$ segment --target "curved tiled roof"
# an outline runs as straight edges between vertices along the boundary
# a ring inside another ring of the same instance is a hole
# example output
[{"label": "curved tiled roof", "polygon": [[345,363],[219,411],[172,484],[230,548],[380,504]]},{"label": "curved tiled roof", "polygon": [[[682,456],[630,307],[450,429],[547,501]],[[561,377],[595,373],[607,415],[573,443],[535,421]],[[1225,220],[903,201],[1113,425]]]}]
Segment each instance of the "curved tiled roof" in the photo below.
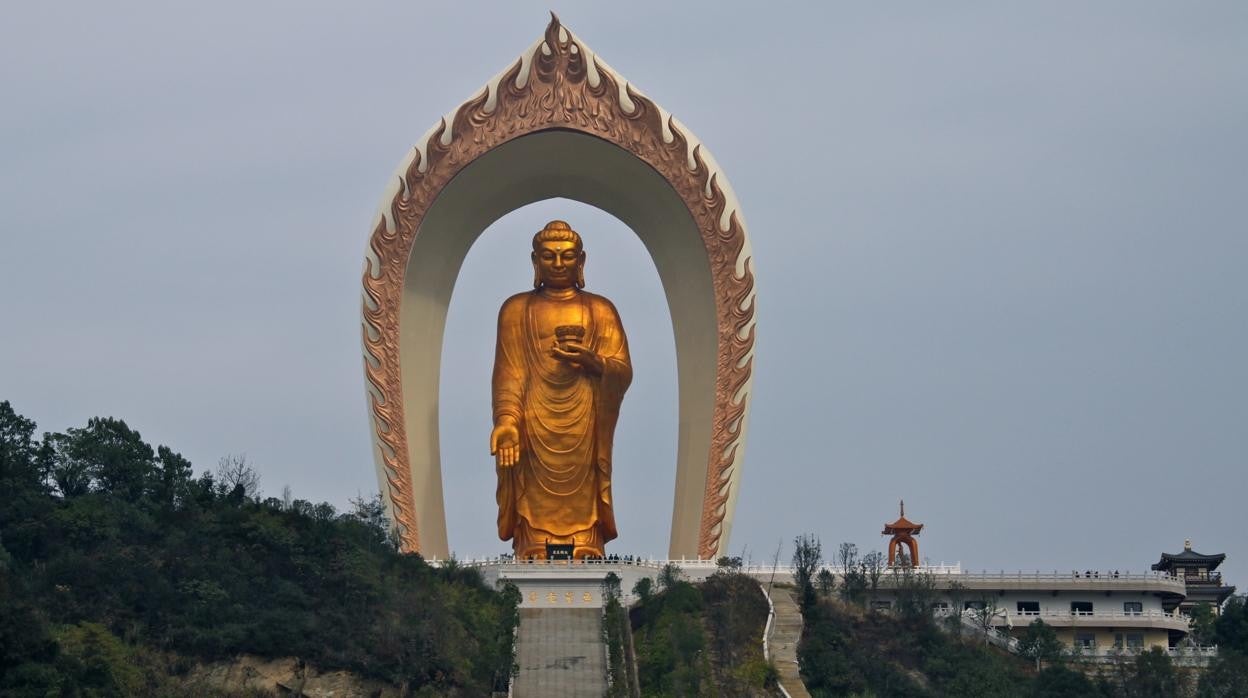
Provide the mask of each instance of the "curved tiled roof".
[{"label": "curved tiled roof", "polygon": [[1222,563],[1227,555],[1223,553],[1212,555],[1207,555],[1192,551],[1190,547],[1177,554],[1163,553],[1158,563],[1154,563],[1151,568],[1156,571],[1168,570],[1176,566],[1181,567],[1193,566],[1202,564],[1212,570]]},{"label": "curved tiled roof", "polygon": [[902,515],[897,521],[890,524],[886,524],[882,533],[887,535],[899,532],[919,533],[924,525],[911,522]]}]

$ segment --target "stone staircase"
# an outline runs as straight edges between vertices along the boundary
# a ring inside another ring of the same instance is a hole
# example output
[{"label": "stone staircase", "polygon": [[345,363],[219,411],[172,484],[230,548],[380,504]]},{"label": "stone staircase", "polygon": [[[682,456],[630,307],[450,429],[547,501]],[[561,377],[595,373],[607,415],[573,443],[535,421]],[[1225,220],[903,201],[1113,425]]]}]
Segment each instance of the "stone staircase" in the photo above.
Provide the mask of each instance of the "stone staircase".
[{"label": "stone staircase", "polygon": [[606,671],[606,648],[602,633],[602,612],[600,608],[521,608],[516,650],[519,672],[512,683],[512,695],[516,698],[559,698],[602,697],[607,690]]},{"label": "stone staircase", "polygon": [[[770,634],[767,647],[769,658],[775,665],[779,674],[779,684],[783,695],[789,698],[810,698],[810,694],[807,690],[801,678],[797,657],[797,647],[800,641],[803,629],[803,618],[792,589],[773,587],[771,593],[772,609],[775,615],[769,628]],[[765,596],[767,591],[766,585],[762,585]]]}]

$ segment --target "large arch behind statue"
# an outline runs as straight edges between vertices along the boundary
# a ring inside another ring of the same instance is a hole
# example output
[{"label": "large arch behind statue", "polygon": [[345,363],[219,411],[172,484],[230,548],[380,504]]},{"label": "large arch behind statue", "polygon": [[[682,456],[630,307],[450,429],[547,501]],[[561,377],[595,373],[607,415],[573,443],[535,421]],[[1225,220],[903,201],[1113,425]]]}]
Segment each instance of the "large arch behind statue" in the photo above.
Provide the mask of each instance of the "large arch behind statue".
[{"label": "large arch behind statue", "polygon": [[[366,378],[378,473],[385,500],[405,550],[445,558],[448,549],[442,489],[438,423],[438,385],[445,318],[455,280],[472,243],[493,221],[529,203],[558,196],[580,201],[615,215],[639,236],[655,262],[670,308],[677,350],[679,397],[677,472],[669,556],[713,558],[725,552],[740,479],[750,392],[754,338],[754,282],[749,241],[732,190],[710,155],[683,126],[594,56],[588,47],[553,18],[544,35],[517,62],[430,131],[401,164],[371,235],[363,280],[363,335]],[[483,448],[481,467],[491,467]]]}]

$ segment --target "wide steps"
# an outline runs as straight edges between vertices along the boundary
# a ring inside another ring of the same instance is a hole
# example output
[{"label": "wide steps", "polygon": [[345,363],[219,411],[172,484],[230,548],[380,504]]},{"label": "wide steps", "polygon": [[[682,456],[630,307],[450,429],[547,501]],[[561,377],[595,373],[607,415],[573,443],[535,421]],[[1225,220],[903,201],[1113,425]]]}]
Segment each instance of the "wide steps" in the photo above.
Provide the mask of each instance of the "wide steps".
[{"label": "wide steps", "polygon": [[513,695],[517,698],[602,697],[606,690],[606,648],[602,633],[602,612],[600,608],[521,608],[516,651],[519,672],[513,683]]}]

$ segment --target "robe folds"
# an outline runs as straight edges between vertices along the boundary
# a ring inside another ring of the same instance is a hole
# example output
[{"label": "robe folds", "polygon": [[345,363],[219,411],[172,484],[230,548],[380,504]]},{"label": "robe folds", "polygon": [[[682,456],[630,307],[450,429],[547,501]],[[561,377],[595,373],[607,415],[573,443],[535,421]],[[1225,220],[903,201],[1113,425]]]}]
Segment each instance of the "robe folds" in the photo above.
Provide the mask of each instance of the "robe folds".
[{"label": "robe folds", "polygon": [[[603,543],[618,537],[611,493],[613,436],[622,399],[633,377],[626,337],[615,307],[604,297],[581,291],[567,299],[552,299],[537,290],[509,297],[500,310],[492,385],[494,421],[507,414],[517,419],[521,448],[518,462],[510,468],[497,467],[498,534],[501,540],[511,539],[522,521],[535,531],[563,537],[597,528]],[[579,325],[585,329],[583,344],[604,358],[602,376],[587,375],[581,368],[551,357],[550,348],[558,325]]]}]

